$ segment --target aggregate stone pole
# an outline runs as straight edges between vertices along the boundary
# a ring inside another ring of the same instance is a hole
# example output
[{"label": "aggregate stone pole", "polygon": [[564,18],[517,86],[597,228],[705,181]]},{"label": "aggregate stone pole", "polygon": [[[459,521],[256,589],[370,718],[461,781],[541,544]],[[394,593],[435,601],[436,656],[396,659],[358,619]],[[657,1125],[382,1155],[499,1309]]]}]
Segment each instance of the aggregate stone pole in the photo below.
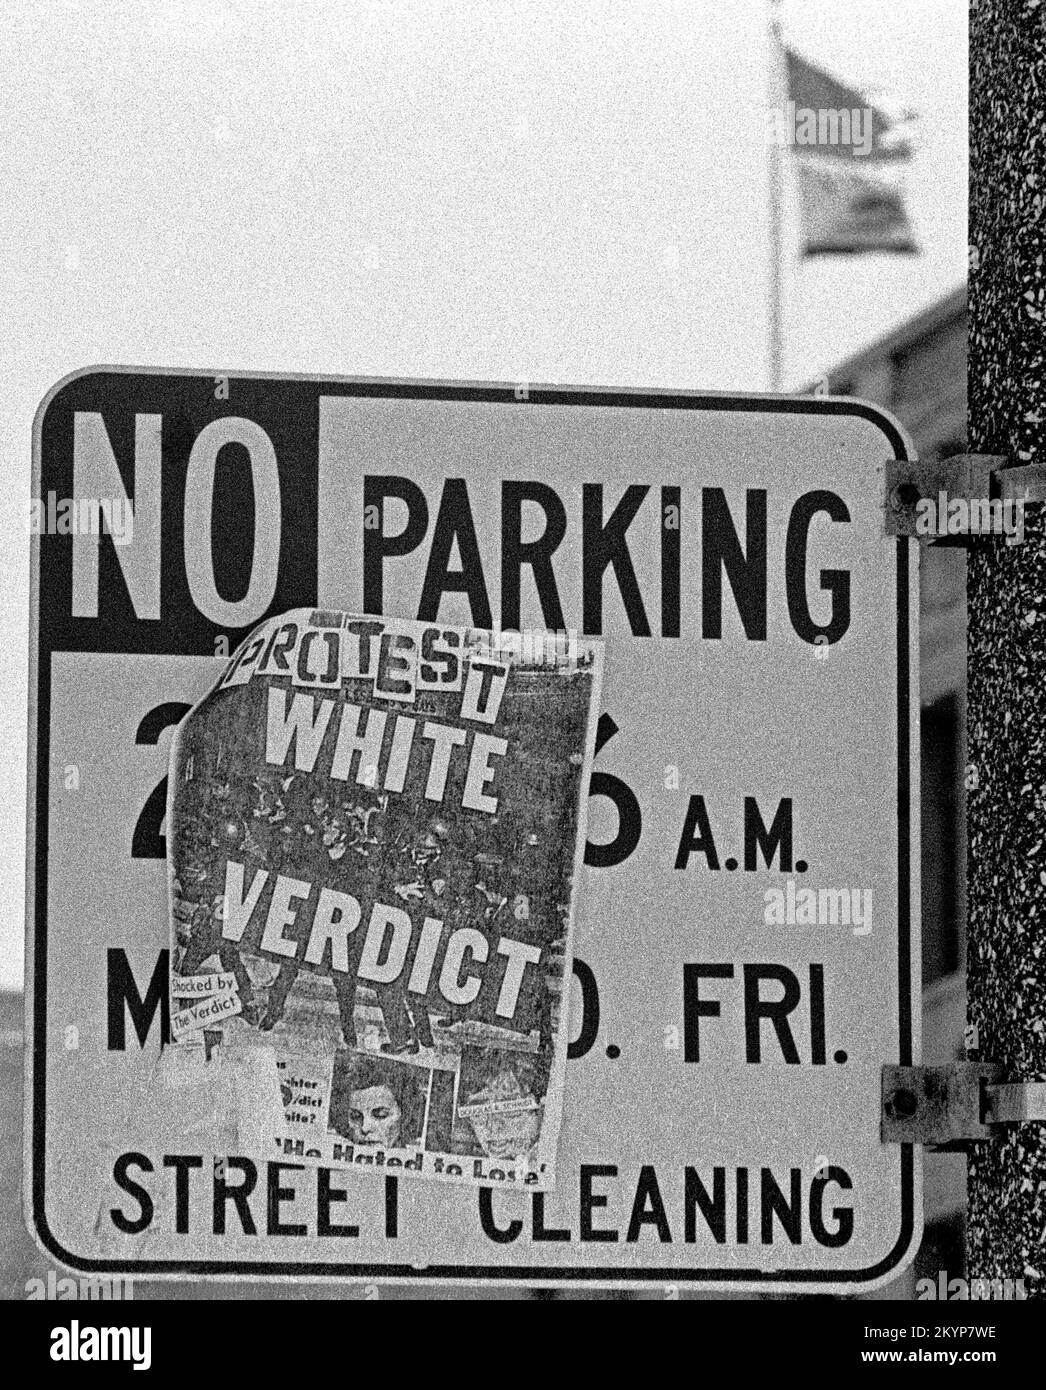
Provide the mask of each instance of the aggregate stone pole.
[{"label": "aggregate stone pole", "polygon": [[[1046,1079],[1046,520],[1043,505],[1028,505],[1023,543],[1009,546],[997,538],[974,541],[969,551],[968,706],[968,1008],[979,1060],[1003,1064],[1007,1079]],[[974,0],[971,8],[969,446],[971,452],[1006,455],[1010,466],[1046,465],[1046,0]],[[974,1145],[970,1159],[967,1253],[970,1278],[1023,1279],[1029,1297],[1046,1298],[1046,1126],[1010,1126],[1001,1141]]]}]

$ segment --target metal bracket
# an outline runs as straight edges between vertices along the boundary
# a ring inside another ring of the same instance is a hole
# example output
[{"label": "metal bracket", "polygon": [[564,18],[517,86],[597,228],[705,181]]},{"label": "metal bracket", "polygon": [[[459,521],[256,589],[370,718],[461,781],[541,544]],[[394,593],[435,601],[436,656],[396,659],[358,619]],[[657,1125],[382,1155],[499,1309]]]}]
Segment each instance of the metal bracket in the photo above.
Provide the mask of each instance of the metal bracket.
[{"label": "metal bracket", "polygon": [[935,1146],[952,1146],[975,1140],[990,1140],[991,1134],[985,1123],[986,1098],[984,1092],[985,1083],[1002,1080],[1002,1067],[977,1063],[954,1063],[935,1067],[883,1065],[882,1074],[881,1138],[884,1143],[922,1143]]},{"label": "metal bracket", "polygon": [[963,1149],[972,1142],[997,1140],[1001,1125],[1020,1123],[1046,1123],[1046,1082],[1003,1081],[1003,1068],[998,1064],[957,1062],[941,1066],[882,1066],[881,1138],[884,1143],[919,1143],[941,1150]]},{"label": "metal bracket", "polygon": [[[947,527],[947,506],[954,501],[989,503],[995,501],[1028,503],[1046,501],[1046,464],[1010,466],[1007,456],[979,454],[959,454],[947,458],[928,461],[890,459],[885,464],[883,508],[884,514],[884,535],[916,538],[923,544],[967,545],[971,537],[990,533],[981,524],[982,512],[976,507],[969,514],[969,529],[960,534],[949,534]],[[935,505],[932,514],[918,505],[927,500]],[[926,529],[926,519],[933,520],[933,529]]]},{"label": "metal bracket", "polygon": [[1028,1082],[1004,1083],[990,1084],[985,1086],[986,1100],[985,1122],[992,1125],[1008,1123],[1046,1123],[1046,1082]]}]

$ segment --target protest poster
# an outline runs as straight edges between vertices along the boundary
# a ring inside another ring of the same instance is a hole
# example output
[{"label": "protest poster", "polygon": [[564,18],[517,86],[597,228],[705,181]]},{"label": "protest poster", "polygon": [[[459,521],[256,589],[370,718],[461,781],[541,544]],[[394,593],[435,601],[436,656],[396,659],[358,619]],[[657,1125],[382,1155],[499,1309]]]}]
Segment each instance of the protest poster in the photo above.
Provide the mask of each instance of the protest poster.
[{"label": "protest poster", "polygon": [[216,684],[183,721],[172,746],[168,793],[168,875],[172,934],[171,1027],[175,1043],[218,1057],[266,1049],[284,1122],[267,1156],[355,1170],[374,1168],[463,1183],[552,1187],[563,1094],[574,898],[585,837],[584,816],[602,672],[602,645],[563,634],[509,633],[301,608],[266,621],[239,646]]}]

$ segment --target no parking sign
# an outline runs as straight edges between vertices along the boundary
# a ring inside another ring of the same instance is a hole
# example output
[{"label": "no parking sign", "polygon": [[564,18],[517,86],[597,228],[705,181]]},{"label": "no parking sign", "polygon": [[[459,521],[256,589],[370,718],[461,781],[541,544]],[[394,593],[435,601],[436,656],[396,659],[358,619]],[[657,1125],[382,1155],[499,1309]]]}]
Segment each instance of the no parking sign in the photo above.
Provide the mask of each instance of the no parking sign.
[{"label": "no parking sign", "polygon": [[[857,1291],[893,1277],[915,1248],[921,1218],[913,1149],[879,1142],[880,1067],[917,1060],[917,956],[916,591],[910,543],[882,536],[881,462],[909,451],[892,419],[862,402],[92,369],[58,385],[36,418],[29,895],[31,1047],[27,1152],[29,1218],[42,1244],[61,1262],[95,1272],[610,1283],[665,1282],[712,1288]],[[206,1149],[201,1126],[142,1128],[143,1096],[155,1101],[161,1040],[170,1026],[164,780],[172,732],[248,632],[267,619],[302,606],[511,633],[544,629],[606,643],[575,944],[574,1027],[553,1191],[468,1190]]]}]

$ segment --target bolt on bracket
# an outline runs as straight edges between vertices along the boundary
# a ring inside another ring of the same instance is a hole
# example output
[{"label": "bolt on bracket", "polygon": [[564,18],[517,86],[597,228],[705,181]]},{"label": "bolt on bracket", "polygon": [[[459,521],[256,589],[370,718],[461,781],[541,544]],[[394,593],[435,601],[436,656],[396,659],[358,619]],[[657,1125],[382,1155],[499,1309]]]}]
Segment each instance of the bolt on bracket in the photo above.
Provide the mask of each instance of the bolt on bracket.
[{"label": "bolt on bracket", "polygon": [[938,1150],[963,1149],[971,1143],[998,1140],[1003,1125],[1026,1123],[1046,1123],[1046,1082],[1004,1080],[1004,1067],[993,1063],[955,1062],[940,1066],[902,1066],[887,1064],[882,1069],[881,1139],[885,1143],[920,1143]]}]

